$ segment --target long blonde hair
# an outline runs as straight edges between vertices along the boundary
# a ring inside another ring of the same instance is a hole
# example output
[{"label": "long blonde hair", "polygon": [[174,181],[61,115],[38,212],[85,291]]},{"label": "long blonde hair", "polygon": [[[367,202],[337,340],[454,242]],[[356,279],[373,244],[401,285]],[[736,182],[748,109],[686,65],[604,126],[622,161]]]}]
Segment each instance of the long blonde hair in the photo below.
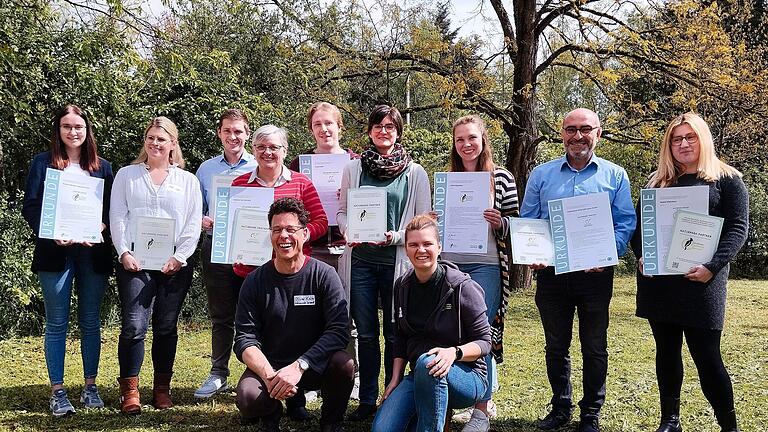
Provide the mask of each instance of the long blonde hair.
[{"label": "long blonde hair", "polygon": [[[178,130],[175,124],[169,119],[163,116],[159,116],[152,119],[147,126],[144,132],[144,137],[145,141],[148,133],[151,128],[158,127],[166,131],[171,136],[171,140],[175,145],[169,154],[169,163],[178,165],[178,167],[183,169],[185,167],[185,163],[180,145],[178,141]],[[135,164],[144,163],[149,159],[144,146],[142,145],[139,155],[132,163]]]},{"label": "long blonde hair", "polygon": [[478,157],[477,166],[477,171],[484,171],[493,172],[496,166],[493,160],[493,154],[485,122],[478,115],[467,115],[458,119],[453,123],[452,130],[452,142],[450,160],[450,171],[455,172],[461,172],[465,171],[464,165],[462,160],[456,149],[455,140],[455,131],[458,126],[469,124],[473,124],[477,126],[481,133],[481,142],[482,148]]},{"label": "long blonde hair", "polygon": [[660,143],[658,168],[650,177],[647,186],[653,188],[668,187],[676,183],[680,176],[685,173],[685,167],[674,159],[671,148],[674,128],[683,124],[689,125],[698,137],[699,143],[699,157],[697,167],[697,176],[705,181],[712,182],[724,177],[743,176],[739,171],[719,159],[716,154],[712,135],[708,125],[697,113],[687,112],[673,119],[668,126],[662,142]]}]

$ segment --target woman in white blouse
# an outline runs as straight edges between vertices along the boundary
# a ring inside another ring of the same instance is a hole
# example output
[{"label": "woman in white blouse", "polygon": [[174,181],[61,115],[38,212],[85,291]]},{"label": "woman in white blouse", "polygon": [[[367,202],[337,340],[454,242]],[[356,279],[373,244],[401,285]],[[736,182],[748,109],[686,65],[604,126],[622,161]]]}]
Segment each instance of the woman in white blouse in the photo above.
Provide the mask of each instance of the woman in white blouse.
[{"label": "woman in white blouse", "polygon": [[[170,385],[177,344],[177,322],[182,305],[191,284],[194,266],[190,260],[196,248],[201,230],[202,199],[198,179],[191,173],[183,170],[184,160],[178,142],[178,132],[174,123],[166,117],[157,117],[151,121],[145,131],[144,144],[138,157],[132,164],[119,170],[115,178],[111,196],[110,221],[113,240],[121,264],[117,269],[117,278],[121,307],[121,331],[118,348],[120,375],[121,412],[137,415],[141,410],[138,388],[138,377],[144,357],[144,342],[150,318],[153,326],[152,358],[154,370],[153,396],[152,403],[155,408],[164,409],[173,406],[170,396]],[[174,251],[159,271],[142,269],[134,255],[138,216],[169,218],[175,221]]]}]

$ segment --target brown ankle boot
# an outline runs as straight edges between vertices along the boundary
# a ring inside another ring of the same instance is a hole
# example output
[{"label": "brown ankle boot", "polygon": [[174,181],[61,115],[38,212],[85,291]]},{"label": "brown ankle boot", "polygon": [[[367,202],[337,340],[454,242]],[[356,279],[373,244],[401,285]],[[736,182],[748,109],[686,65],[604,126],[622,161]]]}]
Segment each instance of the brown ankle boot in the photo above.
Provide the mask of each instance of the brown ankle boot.
[{"label": "brown ankle boot", "polygon": [[120,392],[121,412],[130,415],[139,414],[141,411],[140,395],[138,389],[139,379],[137,375],[133,377],[118,378]]},{"label": "brown ankle boot", "polygon": [[156,373],[154,374],[153,395],[152,405],[157,409],[167,409],[173,406],[170,393],[170,385],[172,373]]}]

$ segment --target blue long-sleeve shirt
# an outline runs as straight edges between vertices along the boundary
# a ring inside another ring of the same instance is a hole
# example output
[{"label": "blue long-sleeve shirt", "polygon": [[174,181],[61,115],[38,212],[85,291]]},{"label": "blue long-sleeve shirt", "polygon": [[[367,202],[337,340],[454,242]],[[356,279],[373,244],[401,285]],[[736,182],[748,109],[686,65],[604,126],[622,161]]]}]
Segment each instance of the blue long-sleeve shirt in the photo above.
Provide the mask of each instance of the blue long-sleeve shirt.
[{"label": "blue long-sleeve shirt", "polygon": [[593,155],[588,164],[581,171],[571,167],[564,156],[537,166],[530,174],[520,212],[521,217],[543,219],[549,218],[547,201],[602,192],[608,192],[611,208],[617,252],[620,257],[626,252],[628,242],[636,228],[636,217],[630,193],[630,184],[626,171],[621,167],[611,162]]}]

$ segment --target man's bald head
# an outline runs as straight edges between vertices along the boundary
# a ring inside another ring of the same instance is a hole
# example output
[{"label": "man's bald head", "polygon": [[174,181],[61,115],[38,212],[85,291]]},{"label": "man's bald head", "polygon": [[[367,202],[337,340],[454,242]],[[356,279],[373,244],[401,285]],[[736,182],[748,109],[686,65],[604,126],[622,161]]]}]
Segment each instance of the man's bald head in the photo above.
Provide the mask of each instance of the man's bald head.
[{"label": "man's bald head", "polygon": [[563,120],[561,133],[567,158],[572,167],[576,169],[583,169],[592,157],[594,149],[601,135],[602,131],[598,115],[594,111],[584,108],[577,108],[567,114]]}]

